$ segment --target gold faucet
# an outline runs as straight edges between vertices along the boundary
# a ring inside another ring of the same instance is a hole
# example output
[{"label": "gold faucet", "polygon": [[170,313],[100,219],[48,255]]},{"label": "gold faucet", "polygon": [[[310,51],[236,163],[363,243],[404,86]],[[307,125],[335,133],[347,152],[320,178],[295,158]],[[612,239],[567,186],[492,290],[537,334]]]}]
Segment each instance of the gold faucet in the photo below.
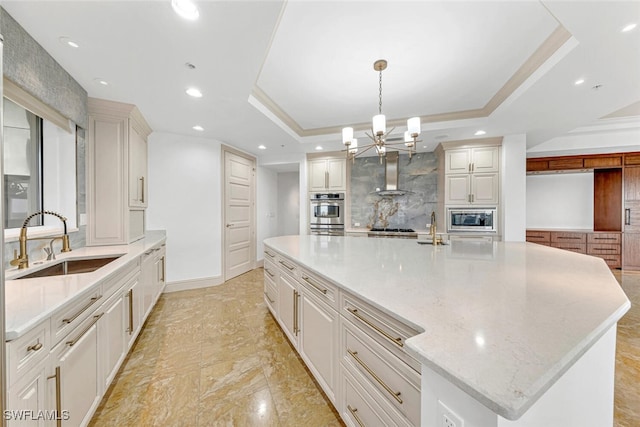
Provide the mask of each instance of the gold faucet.
[{"label": "gold faucet", "polygon": [[[19,239],[20,247],[20,251],[19,256],[15,250],[14,253],[14,259],[10,261],[10,264],[14,266],[18,266],[18,269],[23,269],[28,268],[29,264],[28,258],[27,245],[27,240],[37,240],[35,239],[27,239],[27,227],[31,219],[36,216],[44,214],[52,215],[58,217],[63,222],[64,232],[62,236],[57,236],[53,239],[61,238],[62,242],[62,247],[61,252],[71,252],[67,230],[66,218],[60,214],[50,211],[40,211],[42,212],[37,212],[28,216],[23,223],[20,233]],[[48,240],[51,237],[47,237]]]},{"label": "gold faucet", "polygon": [[430,234],[432,237],[432,245],[435,245],[442,244],[442,237],[437,237],[437,233],[436,218],[435,211],[432,211],[431,217]]}]

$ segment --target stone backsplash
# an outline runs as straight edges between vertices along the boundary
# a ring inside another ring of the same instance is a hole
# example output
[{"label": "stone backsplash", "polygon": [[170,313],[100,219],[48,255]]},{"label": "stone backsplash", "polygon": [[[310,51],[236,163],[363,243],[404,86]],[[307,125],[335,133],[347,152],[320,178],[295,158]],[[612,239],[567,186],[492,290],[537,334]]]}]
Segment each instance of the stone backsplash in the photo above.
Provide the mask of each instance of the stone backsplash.
[{"label": "stone backsplash", "polygon": [[375,194],[377,188],[384,189],[385,183],[385,164],[380,162],[378,157],[357,157],[351,167],[350,193],[351,203],[351,228],[387,227],[392,228],[410,228],[420,231],[426,230],[426,226],[430,221],[431,212],[436,210],[437,198],[438,161],[435,153],[415,153],[410,160],[408,154],[400,154],[398,162],[399,175],[398,180],[398,188],[411,192],[402,196],[387,196],[383,197]]}]

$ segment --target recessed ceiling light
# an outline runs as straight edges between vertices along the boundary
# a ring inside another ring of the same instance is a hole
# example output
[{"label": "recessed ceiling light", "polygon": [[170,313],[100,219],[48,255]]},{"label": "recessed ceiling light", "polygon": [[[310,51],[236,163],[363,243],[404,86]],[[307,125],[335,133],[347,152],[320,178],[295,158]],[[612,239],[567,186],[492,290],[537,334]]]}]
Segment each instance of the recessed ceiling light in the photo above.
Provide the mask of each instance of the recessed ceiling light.
[{"label": "recessed ceiling light", "polygon": [[203,127],[199,125],[196,125],[191,128],[197,131],[204,131],[204,128]]},{"label": "recessed ceiling light", "polygon": [[323,150],[323,147],[321,146],[317,146],[316,145],[315,150],[319,151]]},{"label": "recessed ceiling light", "polygon": [[187,0],[172,0],[171,4],[174,11],[176,13],[183,18],[190,20],[196,20],[199,16],[199,12],[197,7],[193,1]]},{"label": "recessed ceiling light", "polygon": [[185,66],[189,69],[194,70],[192,69],[196,69],[196,66],[192,63],[188,62],[184,64],[186,65]]},{"label": "recessed ceiling light", "polygon": [[583,79],[579,79],[575,81],[574,84],[576,85],[580,85],[584,83],[586,81]]},{"label": "recessed ceiling light", "polygon": [[259,145],[258,148],[262,150],[265,150],[266,148],[267,147],[263,145]]},{"label": "recessed ceiling light", "polygon": [[620,31],[624,32],[628,32],[631,31],[637,27],[637,23],[632,23],[627,25]]},{"label": "recessed ceiling light", "polygon": [[74,48],[79,48],[79,44],[71,39],[70,37],[66,36],[61,36],[60,38],[59,36],[59,41],[64,44]]},{"label": "recessed ceiling light", "polygon": [[105,86],[108,86],[109,84],[109,82],[101,78],[94,78],[94,81],[98,84]]},{"label": "recessed ceiling light", "polygon": [[485,135],[486,133],[487,132],[483,130],[480,130],[476,131],[474,135],[477,136]]},{"label": "recessed ceiling light", "polygon": [[193,97],[198,98],[202,97],[203,95],[201,91],[199,89],[195,88],[191,87],[193,88],[188,88],[186,91],[187,94]]}]

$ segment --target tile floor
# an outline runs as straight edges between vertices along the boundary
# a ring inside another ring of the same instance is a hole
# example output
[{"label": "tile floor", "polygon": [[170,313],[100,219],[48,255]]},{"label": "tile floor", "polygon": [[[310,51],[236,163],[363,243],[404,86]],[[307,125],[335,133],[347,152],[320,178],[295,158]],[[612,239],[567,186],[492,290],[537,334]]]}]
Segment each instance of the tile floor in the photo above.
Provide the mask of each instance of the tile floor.
[{"label": "tile floor", "polygon": [[[163,295],[148,320],[131,352],[93,418],[91,426],[287,426],[338,426],[342,423],[263,304],[263,269],[257,269],[216,287]],[[640,273],[623,273],[615,271],[616,276],[632,303],[632,308],[619,323],[616,364],[615,427],[638,427],[640,423]]]},{"label": "tile floor", "polygon": [[93,418],[90,426],[186,426],[342,426],[342,422],[273,319],[263,302],[263,269],[257,269],[218,286],[205,289],[163,294],[140,334],[135,345]]}]

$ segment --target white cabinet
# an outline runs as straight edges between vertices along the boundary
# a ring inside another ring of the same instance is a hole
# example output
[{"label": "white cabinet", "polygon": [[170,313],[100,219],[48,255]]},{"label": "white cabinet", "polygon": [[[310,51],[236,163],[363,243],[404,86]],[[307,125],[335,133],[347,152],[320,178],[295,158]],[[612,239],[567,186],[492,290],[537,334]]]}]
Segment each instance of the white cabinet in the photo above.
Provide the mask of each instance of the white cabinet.
[{"label": "white cabinet", "polygon": [[[493,206],[498,205],[500,200],[500,148],[498,139],[491,138],[486,140],[470,141],[464,141],[464,147],[459,147],[461,142],[443,143],[436,150],[443,160],[444,171],[440,176],[444,185],[444,204],[454,206],[474,205]],[[468,147],[469,143],[481,144],[478,146]],[[483,143],[492,145],[482,146]]]},{"label": "white cabinet", "polygon": [[124,296],[125,304],[125,314],[126,330],[125,340],[127,344],[126,348],[130,348],[133,344],[142,327],[143,315],[142,317],[143,299],[144,291],[140,280],[140,276],[136,276],[127,284]]},{"label": "white cabinet", "polygon": [[[19,381],[8,389],[7,400],[7,411],[4,415],[8,427],[18,426],[22,427],[27,426],[41,427],[46,425],[44,419],[36,419],[37,414],[47,411],[52,412],[53,408],[48,408],[46,396],[47,384],[46,363],[40,363],[33,369],[25,373],[19,380]],[[33,414],[32,419],[19,419],[25,414]]]},{"label": "white cabinet", "polygon": [[102,392],[106,391],[109,385],[116,375],[120,365],[124,359],[127,352],[125,336],[126,329],[125,322],[125,310],[126,300],[123,290],[118,290],[103,306],[103,316],[99,323],[100,347],[100,353],[101,361],[100,368],[101,374],[100,378],[101,382]]},{"label": "white cabinet", "polygon": [[145,228],[144,210],[147,205],[147,137],[152,131],[137,108],[133,105],[89,98],[89,125],[87,141],[88,215],[87,245],[98,245],[126,244],[143,237]]},{"label": "white cabinet", "polygon": [[315,158],[308,161],[309,176],[308,181],[309,192],[338,191],[346,191],[346,183],[347,179],[346,166],[346,158]]},{"label": "white cabinet", "polygon": [[87,425],[102,397],[99,375],[98,364],[99,345],[97,324],[103,313],[97,313],[86,320],[80,325],[54,348],[50,355],[50,369],[52,380],[48,385],[49,407],[54,407],[59,415],[63,410],[68,412],[68,419],[63,421],[64,427],[79,426]]},{"label": "white cabinet", "polygon": [[322,387],[331,402],[336,403],[335,389],[338,367],[336,348],[339,331],[338,313],[304,286],[300,286],[299,311],[299,321],[301,334],[299,341],[299,353]]},{"label": "white cabinet", "polygon": [[299,318],[298,314],[299,298],[298,285],[296,280],[287,274],[281,272],[278,283],[278,319],[285,333],[296,349],[298,346]]}]

